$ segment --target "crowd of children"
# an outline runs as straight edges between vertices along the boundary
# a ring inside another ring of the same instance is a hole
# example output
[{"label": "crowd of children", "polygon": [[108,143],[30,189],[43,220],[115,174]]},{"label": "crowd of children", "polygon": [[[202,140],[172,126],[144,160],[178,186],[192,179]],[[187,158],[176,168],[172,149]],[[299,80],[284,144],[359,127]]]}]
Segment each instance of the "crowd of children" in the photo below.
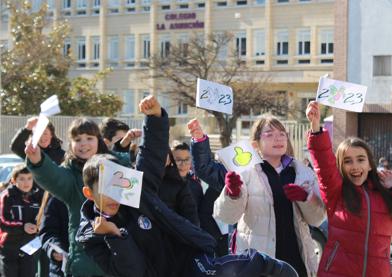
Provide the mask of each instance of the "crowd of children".
[{"label": "crowd of children", "polygon": [[[148,96],[140,102],[139,109],[145,116],[143,130],[131,129],[124,123],[115,119],[106,119],[99,125],[86,118],[75,119],[69,127],[67,152],[63,151],[53,125],[49,124],[37,146],[33,147],[30,138],[38,118],[31,118],[12,140],[11,150],[26,160],[26,164],[15,166],[9,186],[0,194],[0,276],[8,277],[43,276],[59,277],[68,276],[133,276],[154,277],[213,276],[391,276],[389,259],[392,230],[392,173],[384,170],[379,173],[368,145],[358,138],[348,138],[340,144],[334,157],[328,132],[321,128],[319,106],[312,101],[305,112],[312,127],[308,134],[308,147],[315,171],[293,157],[287,132],[283,124],[275,117],[263,117],[255,123],[249,139],[264,161],[240,173],[229,171],[212,157],[208,137],[197,120],[189,121],[188,128],[192,137],[191,144],[176,142],[169,148],[169,123],[167,114],[154,96]],[[144,172],[139,209],[125,206],[98,192],[99,165],[104,159]],[[319,226],[328,217],[328,240],[319,263],[308,226]],[[229,256],[228,235],[219,228],[219,221],[236,225]],[[20,249],[38,236],[42,243],[42,249],[31,255]],[[135,139],[141,138],[140,146],[135,144]],[[208,185],[203,190],[202,181]]]}]

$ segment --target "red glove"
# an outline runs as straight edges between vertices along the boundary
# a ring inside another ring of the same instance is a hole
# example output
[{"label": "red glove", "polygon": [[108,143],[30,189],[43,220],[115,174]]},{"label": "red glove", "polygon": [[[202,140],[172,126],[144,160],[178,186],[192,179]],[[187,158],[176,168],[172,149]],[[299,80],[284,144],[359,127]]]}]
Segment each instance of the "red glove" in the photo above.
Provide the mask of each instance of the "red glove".
[{"label": "red glove", "polygon": [[231,171],[226,173],[225,180],[226,191],[230,197],[238,197],[240,193],[240,189],[243,183],[240,178],[240,176],[233,171]]},{"label": "red glove", "polygon": [[291,201],[304,201],[307,199],[308,193],[302,187],[295,184],[288,184],[283,186],[284,192],[287,198]]}]

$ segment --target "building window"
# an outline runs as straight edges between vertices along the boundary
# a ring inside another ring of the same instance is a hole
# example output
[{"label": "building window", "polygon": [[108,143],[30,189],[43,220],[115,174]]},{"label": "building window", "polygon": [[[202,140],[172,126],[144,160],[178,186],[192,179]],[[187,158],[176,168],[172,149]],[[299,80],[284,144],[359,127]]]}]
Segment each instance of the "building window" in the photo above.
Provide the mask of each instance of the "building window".
[{"label": "building window", "polygon": [[283,55],[288,55],[289,42],[288,41],[288,32],[286,31],[280,31],[276,33],[278,34],[277,35],[276,40],[277,38],[276,47],[276,53],[278,56]]},{"label": "building window", "polygon": [[49,0],[47,2],[49,12],[50,11],[54,9],[54,1],[56,0]]},{"label": "building window", "polygon": [[188,105],[180,101],[178,104],[177,113],[177,114],[181,115],[182,114],[187,114],[188,112]]},{"label": "building window", "polygon": [[71,48],[71,40],[68,38],[67,37],[64,41],[63,51],[63,55],[66,56],[68,56],[70,54]]},{"label": "building window", "polygon": [[108,59],[112,61],[118,61],[119,57],[119,40],[118,36],[112,36],[114,37],[109,37],[108,50]]},{"label": "building window", "polygon": [[119,12],[120,2],[120,0],[109,0],[108,5],[108,10],[110,14],[114,14]]},{"label": "building window", "polygon": [[99,8],[101,3],[101,0],[94,0],[93,3],[93,8]]},{"label": "building window", "polygon": [[289,2],[289,0],[277,0],[278,3],[285,3]]},{"label": "building window", "polygon": [[245,0],[237,0],[236,5],[237,3],[237,6],[247,5],[247,1]]},{"label": "building window", "polygon": [[125,5],[128,6],[135,6],[135,0],[126,0]]},{"label": "building window", "polygon": [[236,35],[236,52],[238,56],[246,56],[246,34],[245,32],[241,32]]},{"label": "building window", "polygon": [[254,56],[261,56],[265,55],[265,32],[262,30],[255,30],[254,35]]},{"label": "building window", "polygon": [[373,76],[392,76],[392,56],[390,55],[387,55],[383,56],[373,56]]},{"label": "building window", "polygon": [[78,38],[77,41],[78,53],[77,57],[78,61],[84,61],[86,58],[86,40],[83,36],[83,38]]},{"label": "building window", "polygon": [[217,2],[216,5],[219,7],[223,7],[227,6],[227,2],[225,1],[219,1],[221,2]]},{"label": "building window", "polygon": [[170,108],[170,98],[168,94],[166,93],[158,93],[158,100],[161,105],[162,109],[163,107],[169,114]]},{"label": "building window", "polygon": [[333,34],[334,36],[333,30],[322,30],[320,34],[320,54],[323,55],[328,55],[333,54]]},{"label": "building window", "polygon": [[77,9],[85,9],[87,6],[87,0],[77,0]]},{"label": "building window", "polygon": [[93,53],[92,58],[95,61],[99,60],[100,56],[100,37],[98,36],[96,36],[92,38],[92,49],[93,47],[92,55]]},{"label": "building window", "polygon": [[149,59],[150,57],[150,39],[149,35],[144,35],[142,39],[143,47],[143,56],[141,56],[145,59]]},{"label": "building window", "polygon": [[297,32],[297,43],[298,47],[297,51],[298,55],[309,55],[310,53],[310,37],[311,35],[310,30],[302,30]]},{"label": "building window", "polygon": [[258,5],[264,5],[265,4],[265,0],[257,0],[254,2]]},{"label": "building window", "polygon": [[63,0],[63,9],[70,9],[71,7],[71,0]]},{"label": "building window", "polygon": [[189,46],[188,41],[188,34],[184,33],[182,33],[177,35],[177,41],[179,48],[181,51],[183,57],[186,57],[188,54],[188,50]]},{"label": "building window", "polygon": [[125,38],[125,59],[129,61],[134,61],[135,57],[135,39],[134,35],[130,35]]},{"label": "building window", "polygon": [[168,35],[164,35],[160,37],[160,54],[161,58],[167,57],[169,55],[170,49],[170,36]]},{"label": "building window", "polygon": [[204,8],[205,7],[205,3],[203,2],[201,3],[197,3],[197,7],[200,8]]},{"label": "building window", "polygon": [[123,94],[123,100],[124,102],[122,112],[124,114],[134,114],[135,112],[135,104],[134,95],[135,95],[133,90],[125,90]]}]

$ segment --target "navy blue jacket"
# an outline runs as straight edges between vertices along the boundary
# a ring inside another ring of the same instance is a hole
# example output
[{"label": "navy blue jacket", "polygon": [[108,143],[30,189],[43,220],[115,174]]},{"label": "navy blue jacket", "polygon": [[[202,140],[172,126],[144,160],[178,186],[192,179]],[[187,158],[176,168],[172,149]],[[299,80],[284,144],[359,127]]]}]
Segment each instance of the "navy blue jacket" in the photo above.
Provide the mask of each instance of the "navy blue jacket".
[{"label": "navy blue jacket", "polygon": [[158,191],[161,184],[165,169],[165,165],[168,149],[161,145],[168,145],[169,127],[167,113],[162,109],[162,117],[147,116],[143,128],[143,137],[136,163],[136,169],[143,172],[143,187],[139,209],[123,206],[122,205],[117,215],[110,219],[119,227],[125,228],[127,235],[122,238],[94,234],[91,223],[95,216],[92,201],[86,201],[82,208],[81,222],[75,239],[82,244],[88,255],[92,257],[105,273],[118,276],[183,276],[181,271],[187,269],[187,261],[191,261],[190,257],[196,253],[203,252],[212,254],[216,243],[211,236],[170,209],[158,198]]},{"label": "navy blue jacket", "polygon": [[59,247],[63,250],[67,252],[69,248],[68,231],[68,211],[64,203],[54,197],[51,197],[48,202],[45,208],[43,220],[40,227],[40,236],[42,243],[42,247],[49,257],[50,261],[49,269],[51,276],[64,276],[61,270],[62,263],[57,261],[52,258],[52,254],[54,249],[53,245]]},{"label": "navy blue jacket", "polygon": [[191,145],[191,149],[192,161],[196,176],[197,176],[211,187],[220,193],[225,185],[225,175],[227,171],[223,165],[213,159],[211,151],[208,136],[204,141],[196,142],[192,140]]}]

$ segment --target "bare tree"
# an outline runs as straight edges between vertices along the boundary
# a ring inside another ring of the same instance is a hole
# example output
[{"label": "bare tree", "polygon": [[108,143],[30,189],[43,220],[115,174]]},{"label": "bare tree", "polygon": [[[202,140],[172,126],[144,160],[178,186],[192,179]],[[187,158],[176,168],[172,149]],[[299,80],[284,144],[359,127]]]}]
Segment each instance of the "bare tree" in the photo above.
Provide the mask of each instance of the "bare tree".
[{"label": "bare tree", "polygon": [[220,131],[220,139],[222,146],[226,146],[230,144],[232,131],[236,124],[237,119],[242,115],[249,115],[252,110],[256,114],[271,111],[279,115],[285,115],[287,111],[287,101],[283,99],[267,89],[268,79],[257,77],[257,72],[249,70],[244,61],[240,56],[236,49],[230,52],[230,47],[233,37],[230,33],[211,34],[205,42],[204,37],[194,35],[185,43],[180,43],[170,46],[151,59],[150,67],[154,73],[153,77],[164,82],[166,90],[170,98],[191,106],[195,105],[196,88],[197,78],[208,80],[232,87],[234,99],[233,102],[233,114],[229,115],[213,111],[207,111],[214,115],[218,123]]}]

